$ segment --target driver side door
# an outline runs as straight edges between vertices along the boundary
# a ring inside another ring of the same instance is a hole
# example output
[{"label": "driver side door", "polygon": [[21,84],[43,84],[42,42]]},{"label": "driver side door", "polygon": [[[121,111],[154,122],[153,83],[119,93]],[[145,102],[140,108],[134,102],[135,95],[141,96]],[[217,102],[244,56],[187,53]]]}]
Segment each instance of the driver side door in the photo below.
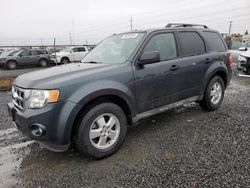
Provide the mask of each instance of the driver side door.
[{"label": "driver side door", "polygon": [[19,64],[24,65],[29,65],[32,61],[31,55],[31,51],[30,50],[26,50],[21,52],[19,60]]},{"label": "driver side door", "polygon": [[171,103],[172,88],[174,83],[172,83],[172,66],[175,64],[178,57],[175,35],[173,32],[166,32],[162,33],[155,34],[147,41],[140,54],[144,52],[152,52],[156,51],[160,53],[160,61],[150,64],[140,66],[136,62],[134,67],[135,87],[137,101],[138,113],[146,112],[155,108],[166,105]]}]

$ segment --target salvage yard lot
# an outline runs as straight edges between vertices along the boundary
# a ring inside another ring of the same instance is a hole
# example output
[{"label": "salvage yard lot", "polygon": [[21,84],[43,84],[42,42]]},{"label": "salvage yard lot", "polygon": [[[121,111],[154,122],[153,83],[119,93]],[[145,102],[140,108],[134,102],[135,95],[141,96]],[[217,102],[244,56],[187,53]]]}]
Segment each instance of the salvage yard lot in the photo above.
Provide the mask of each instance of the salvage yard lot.
[{"label": "salvage yard lot", "polygon": [[80,156],[75,150],[63,153],[54,153],[41,148],[37,143],[29,141],[16,131],[7,114],[6,103],[12,99],[7,92],[0,92],[0,152],[0,187],[16,184],[17,187],[118,187],[227,187],[246,187],[250,185],[250,100],[250,78],[233,77],[231,84],[226,92],[224,100],[220,109],[214,112],[207,112],[203,110],[196,104],[187,105],[150,118],[129,129],[125,142],[120,150],[115,154],[103,160],[95,160],[85,156]]}]

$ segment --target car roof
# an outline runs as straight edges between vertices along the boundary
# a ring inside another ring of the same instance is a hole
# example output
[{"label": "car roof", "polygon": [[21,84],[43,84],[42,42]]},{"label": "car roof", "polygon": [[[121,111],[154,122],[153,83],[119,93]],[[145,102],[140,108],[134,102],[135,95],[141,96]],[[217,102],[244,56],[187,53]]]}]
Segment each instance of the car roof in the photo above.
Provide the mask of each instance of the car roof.
[{"label": "car roof", "polygon": [[[208,28],[194,27],[188,27],[190,26],[181,27],[177,26],[179,27],[170,27],[158,28],[154,28],[142,30],[137,30],[131,31],[120,33],[117,34],[122,34],[139,33],[149,33],[161,31],[205,31],[218,32],[218,31],[211,29],[207,27]],[[114,35],[116,35],[115,33]]]}]

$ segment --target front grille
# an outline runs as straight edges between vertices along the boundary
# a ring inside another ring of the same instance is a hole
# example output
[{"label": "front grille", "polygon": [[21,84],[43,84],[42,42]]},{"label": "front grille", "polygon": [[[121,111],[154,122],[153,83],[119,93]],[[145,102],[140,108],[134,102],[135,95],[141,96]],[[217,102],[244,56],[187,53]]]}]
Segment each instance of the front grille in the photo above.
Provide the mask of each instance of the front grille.
[{"label": "front grille", "polygon": [[25,90],[16,86],[13,86],[12,89],[12,100],[15,106],[20,109],[23,110],[25,109]]}]

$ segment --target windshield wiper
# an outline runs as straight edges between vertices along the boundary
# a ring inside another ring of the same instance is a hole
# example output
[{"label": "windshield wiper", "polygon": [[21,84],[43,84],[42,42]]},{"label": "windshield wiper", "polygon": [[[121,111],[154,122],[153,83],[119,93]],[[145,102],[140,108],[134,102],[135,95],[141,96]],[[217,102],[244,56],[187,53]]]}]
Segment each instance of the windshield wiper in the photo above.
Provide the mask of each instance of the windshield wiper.
[{"label": "windshield wiper", "polygon": [[100,64],[102,62],[90,61],[88,62],[82,62],[85,63],[89,63],[96,64]]}]

